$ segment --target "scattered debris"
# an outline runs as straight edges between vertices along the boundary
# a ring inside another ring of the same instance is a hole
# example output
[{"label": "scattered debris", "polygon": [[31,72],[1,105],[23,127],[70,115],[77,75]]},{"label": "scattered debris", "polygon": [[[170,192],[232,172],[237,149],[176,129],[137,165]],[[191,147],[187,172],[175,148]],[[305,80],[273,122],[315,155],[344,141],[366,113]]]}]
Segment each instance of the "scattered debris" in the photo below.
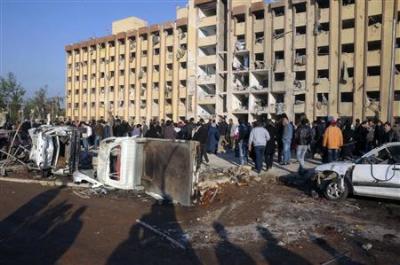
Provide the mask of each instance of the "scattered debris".
[{"label": "scattered debris", "polygon": [[349,252],[347,251],[343,253],[335,256],[331,259],[321,264],[322,265],[328,265],[341,259],[346,256],[346,254]]},{"label": "scattered debris", "polygon": [[370,243],[366,243],[362,245],[362,248],[367,251],[368,251],[372,248],[372,244]]},{"label": "scattered debris", "polygon": [[162,232],[150,225],[138,219],[137,218],[136,222],[160,236],[166,239],[170,242],[175,246],[184,250],[187,248],[179,242],[174,239],[166,234]]}]

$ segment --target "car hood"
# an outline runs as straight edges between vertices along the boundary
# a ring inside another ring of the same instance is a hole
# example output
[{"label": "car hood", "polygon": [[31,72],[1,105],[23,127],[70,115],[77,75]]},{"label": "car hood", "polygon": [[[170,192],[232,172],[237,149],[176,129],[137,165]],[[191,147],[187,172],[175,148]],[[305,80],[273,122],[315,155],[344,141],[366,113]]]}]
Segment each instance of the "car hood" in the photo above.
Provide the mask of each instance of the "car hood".
[{"label": "car hood", "polygon": [[332,163],[328,163],[317,166],[315,169],[316,172],[332,171],[337,173],[340,175],[344,175],[347,171],[350,168],[355,164],[351,162],[330,162]]}]

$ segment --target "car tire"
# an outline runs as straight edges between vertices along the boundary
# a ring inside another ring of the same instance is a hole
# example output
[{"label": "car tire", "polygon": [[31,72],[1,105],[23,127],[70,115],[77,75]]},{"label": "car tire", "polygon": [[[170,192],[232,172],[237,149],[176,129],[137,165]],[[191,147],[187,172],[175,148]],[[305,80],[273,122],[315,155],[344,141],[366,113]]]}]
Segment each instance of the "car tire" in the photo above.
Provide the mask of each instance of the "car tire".
[{"label": "car tire", "polygon": [[344,183],[344,191],[340,192],[339,189],[339,184],[336,179],[334,179],[326,182],[323,189],[324,196],[329,200],[334,201],[339,201],[343,200],[348,197],[349,191],[349,186],[348,181],[345,180]]}]

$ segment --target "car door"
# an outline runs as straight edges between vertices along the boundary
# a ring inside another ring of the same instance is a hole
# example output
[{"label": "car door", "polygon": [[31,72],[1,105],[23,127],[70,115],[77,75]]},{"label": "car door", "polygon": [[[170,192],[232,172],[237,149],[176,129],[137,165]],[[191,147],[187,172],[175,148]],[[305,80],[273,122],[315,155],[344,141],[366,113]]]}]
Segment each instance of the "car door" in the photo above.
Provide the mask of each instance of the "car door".
[{"label": "car door", "polygon": [[400,158],[400,145],[392,146],[384,147],[366,157],[356,164],[353,170],[352,178],[353,190],[354,194],[375,197],[396,199],[400,199],[400,161],[397,160]]}]

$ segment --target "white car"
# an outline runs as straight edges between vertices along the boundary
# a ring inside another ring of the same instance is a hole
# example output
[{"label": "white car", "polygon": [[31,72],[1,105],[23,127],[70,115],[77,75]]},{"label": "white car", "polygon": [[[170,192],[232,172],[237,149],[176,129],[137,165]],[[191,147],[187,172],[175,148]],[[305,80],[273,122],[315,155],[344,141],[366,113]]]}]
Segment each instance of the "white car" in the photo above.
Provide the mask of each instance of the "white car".
[{"label": "white car", "polygon": [[318,187],[329,200],[340,200],[346,198],[349,193],[357,195],[391,199],[400,200],[400,142],[394,142],[385,144],[372,150],[353,162],[334,162],[321,165],[315,168],[316,173],[313,178]]}]

